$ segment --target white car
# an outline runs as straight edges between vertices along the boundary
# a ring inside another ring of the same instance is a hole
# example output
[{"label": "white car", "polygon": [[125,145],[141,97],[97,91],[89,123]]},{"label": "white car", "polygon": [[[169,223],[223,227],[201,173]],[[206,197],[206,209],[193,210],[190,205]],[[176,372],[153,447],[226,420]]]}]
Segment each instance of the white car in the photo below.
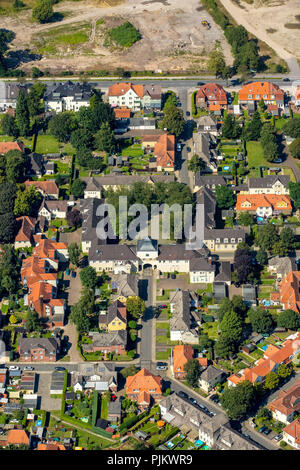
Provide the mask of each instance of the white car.
[{"label": "white car", "polygon": [[16,370],[14,371],[19,370],[19,367],[17,366],[9,366],[9,370],[13,371]]},{"label": "white car", "polygon": [[181,151],[181,144],[179,143],[177,143],[177,151]]}]

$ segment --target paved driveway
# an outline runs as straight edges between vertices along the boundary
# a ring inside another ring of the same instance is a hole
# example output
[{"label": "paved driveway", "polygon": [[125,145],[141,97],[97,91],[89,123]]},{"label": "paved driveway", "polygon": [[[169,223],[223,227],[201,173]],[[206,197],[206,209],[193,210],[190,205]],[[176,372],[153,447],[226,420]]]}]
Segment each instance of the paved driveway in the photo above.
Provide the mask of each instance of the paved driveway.
[{"label": "paved driveway", "polygon": [[71,275],[67,276],[64,276],[65,280],[69,280],[70,283],[68,289],[67,287],[66,291],[68,294],[68,305],[73,305],[79,301],[81,292],[81,284],[80,277],[79,272],[80,274],[80,269],[76,268],[76,276],[74,279]]},{"label": "paved driveway", "polygon": [[50,395],[51,373],[44,372],[37,374],[37,384],[38,382],[37,394],[40,398],[40,408],[48,411],[55,410],[60,410],[61,406],[61,399],[55,399],[50,397]]}]

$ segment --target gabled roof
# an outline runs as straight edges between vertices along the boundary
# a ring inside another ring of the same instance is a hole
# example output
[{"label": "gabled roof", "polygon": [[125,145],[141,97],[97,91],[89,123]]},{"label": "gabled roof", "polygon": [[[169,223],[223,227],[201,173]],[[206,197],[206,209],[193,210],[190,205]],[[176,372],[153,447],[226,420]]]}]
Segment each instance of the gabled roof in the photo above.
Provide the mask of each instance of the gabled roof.
[{"label": "gabled roof", "polygon": [[116,83],[110,86],[108,90],[108,96],[122,96],[128,92],[129,90],[133,90],[142,100],[143,96],[143,85],[135,85],[131,83],[126,83],[122,82],[120,83]]},{"label": "gabled roof", "polygon": [[227,96],[225,91],[223,87],[215,83],[208,83],[203,85],[199,88],[199,89],[196,95],[196,101],[202,98],[203,99],[209,101],[217,102],[219,104],[227,104]]},{"label": "gabled roof", "polygon": [[280,300],[284,306],[285,309],[291,309],[299,313],[300,313],[300,294],[299,290],[300,280],[300,271],[290,271],[282,280],[280,286]]},{"label": "gabled roof", "polygon": [[274,210],[280,211],[281,210],[292,210],[292,207],[290,197],[285,195],[269,194],[266,195],[262,194],[237,194],[236,210],[256,210],[260,207],[270,207]]},{"label": "gabled roof", "polygon": [[300,411],[300,379],[298,379],[293,386],[286,390],[281,389],[277,398],[272,401],[268,406],[271,411],[278,411],[286,416],[288,416],[292,413]]},{"label": "gabled roof", "polygon": [[287,433],[289,435],[295,439],[296,444],[300,444],[300,420],[297,419],[292,422],[293,423],[288,424],[284,429],[283,427],[283,432]]},{"label": "gabled roof", "polygon": [[28,181],[30,180],[25,181],[25,187],[32,185],[33,185],[38,189],[45,194],[53,194],[58,195],[59,193],[59,189],[55,181],[56,180],[36,181]]},{"label": "gabled roof", "polygon": [[175,160],[175,135],[168,135],[166,132],[162,135],[161,135],[158,141],[155,145],[154,149],[154,153],[157,159],[157,166],[161,166],[163,168],[173,168]]},{"label": "gabled roof", "polygon": [[[278,85],[268,82],[252,82],[242,86],[239,92],[239,100],[244,101],[249,99],[247,96],[252,95],[251,100],[260,100],[265,95],[267,100],[270,100],[272,95],[274,95],[276,100],[284,101],[284,91],[280,89]],[[260,98],[255,98],[257,94]]]},{"label": "gabled roof", "polygon": [[261,178],[249,178],[249,188],[265,188],[269,189],[273,187],[273,186],[276,182],[280,182],[283,186],[287,187],[287,186],[290,181],[290,176],[288,175],[268,175]]},{"label": "gabled roof", "polygon": [[126,393],[135,393],[134,390],[139,390],[139,393],[145,391],[151,394],[150,390],[156,390],[156,393],[162,393],[162,377],[153,375],[148,369],[142,368],[139,372],[132,376],[127,377],[126,382]]},{"label": "gabled roof", "polygon": [[19,228],[15,240],[15,242],[24,242],[26,241],[31,242],[31,240],[36,221],[37,220],[32,217],[27,216],[23,216],[16,219]]},{"label": "gabled roof", "polygon": [[24,143],[19,141],[14,141],[16,142],[0,142],[0,154],[6,154],[8,151],[13,150],[18,150],[23,153],[25,148]]},{"label": "gabled roof", "polygon": [[24,430],[19,430],[13,429],[15,430],[10,430],[8,433],[8,437],[6,443],[6,445],[11,444],[24,444],[29,445],[29,439],[26,431]]},{"label": "gabled roof", "polygon": [[193,358],[194,351],[192,346],[190,345],[175,345],[173,349],[173,367],[174,373],[179,372],[184,372],[184,366],[187,362],[189,360]]},{"label": "gabled roof", "polygon": [[126,324],[127,318],[127,313],[126,306],[118,300],[116,300],[109,305],[107,313],[107,323],[111,322],[117,318],[121,321]]}]

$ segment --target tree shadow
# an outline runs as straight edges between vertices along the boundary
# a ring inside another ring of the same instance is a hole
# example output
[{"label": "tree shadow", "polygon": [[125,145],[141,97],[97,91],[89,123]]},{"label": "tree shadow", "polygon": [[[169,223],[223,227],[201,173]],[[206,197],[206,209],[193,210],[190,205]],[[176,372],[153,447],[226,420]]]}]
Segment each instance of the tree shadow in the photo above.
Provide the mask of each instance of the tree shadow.
[{"label": "tree shadow", "polygon": [[31,53],[29,49],[24,49],[26,50],[9,51],[5,60],[7,68],[16,68],[23,63],[28,63],[34,61],[38,61],[42,59],[42,55],[38,54],[35,54]]},{"label": "tree shadow", "polygon": [[46,22],[49,23],[53,23],[62,21],[64,18],[64,14],[60,12],[54,12],[50,19]]}]

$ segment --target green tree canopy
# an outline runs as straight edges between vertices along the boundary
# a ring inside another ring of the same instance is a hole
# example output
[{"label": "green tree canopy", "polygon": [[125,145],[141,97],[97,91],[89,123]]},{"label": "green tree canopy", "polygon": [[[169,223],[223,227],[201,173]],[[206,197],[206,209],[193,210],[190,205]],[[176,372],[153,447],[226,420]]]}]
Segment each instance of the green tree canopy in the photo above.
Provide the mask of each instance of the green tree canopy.
[{"label": "green tree canopy", "polygon": [[184,365],[184,370],[186,374],[186,379],[188,383],[190,386],[195,388],[198,386],[198,382],[200,375],[201,371],[201,367],[198,360],[196,359],[189,359]]},{"label": "green tree canopy", "polygon": [[132,317],[137,318],[142,317],[144,312],[146,308],[144,300],[137,296],[130,296],[132,297],[128,297],[126,303],[127,311]]},{"label": "green tree canopy", "polygon": [[235,205],[236,197],[232,190],[232,189],[227,186],[217,186],[215,190],[217,203],[219,208],[224,209],[229,209],[229,208],[234,206]]},{"label": "green tree canopy", "polygon": [[162,123],[162,127],[167,129],[169,133],[174,134],[178,138],[183,131],[185,122],[182,110],[173,105],[169,105],[164,113],[164,117]]},{"label": "green tree canopy", "polygon": [[94,268],[90,266],[86,266],[88,267],[83,268],[80,273],[80,279],[83,286],[89,288],[89,289],[93,289],[96,287],[98,280],[97,274]]},{"label": "green tree canopy", "polygon": [[53,8],[52,6],[53,4],[51,0],[38,0],[34,7],[32,11],[32,18],[40,23],[45,23],[49,22],[49,21],[53,15]]},{"label": "green tree canopy", "polygon": [[254,402],[255,393],[252,384],[246,380],[236,385],[236,387],[227,388],[222,395],[221,399],[221,403],[227,414],[231,419],[238,420],[244,418],[250,410]]},{"label": "green tree canopy", "polygon": [[248,312],[248,316],[250,320],[253,331],[257,332],[258,333],[269,333],[272,329],[274,324],[273,321],[272,317],[269,312],[265,310],[255,309],[250,309]]},{"label": "green tree canopy", "polygon": [[277,324],[279,327],[283,327],[289,329],[295,330],[299,328],[299,314],[293,310],[289,309],[280,312],[277,319]]}]

